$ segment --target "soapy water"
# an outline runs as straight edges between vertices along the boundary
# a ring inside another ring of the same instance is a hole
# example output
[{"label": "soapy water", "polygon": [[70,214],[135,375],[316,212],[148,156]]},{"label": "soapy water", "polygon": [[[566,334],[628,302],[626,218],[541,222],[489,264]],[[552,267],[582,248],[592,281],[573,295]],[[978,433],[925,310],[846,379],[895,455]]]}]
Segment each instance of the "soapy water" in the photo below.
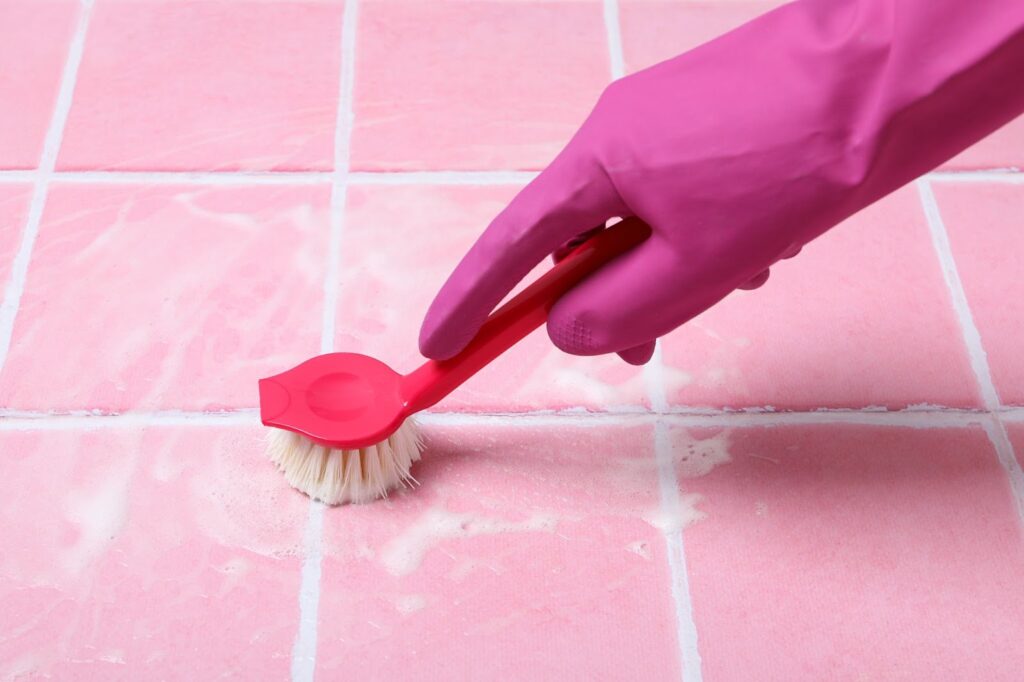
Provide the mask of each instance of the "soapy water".
[{"label": "soapy water", "polygon": [[647,560],[651,559],[651,552],[648,543],[643,541],[637,541],[627,545],[626,549],[631,552]]},{"label": "soapy water", "polygon": [[642,515],[643,520],[653,527],[666,534],[678,532],[684,528],[705,518],[706,514],[697,507],[703,496],[693,493],[683,493],[679,494],[678,506],[674,509],[666,509],[660,506],[656,509],[649,510]]},{"label": "soapy water", "polygon": [[692,437],[688,432],[684,437],[677,436],[673,439],[671,454],[673,465],[681,478],[694,478],[706,475],[720,465],[731,461],[729,447],[730,431],[723,431],[711,437],[702,439]]},{"label": "soapy water", "polygon": [[[560,520],[569,520],[564,515],[553,510],[534,513],[524,520],[514,521],[477,513],[457,513],[449,511],[441,505],[430,508],[381,548],[376,557],[388,572],[396,576],[404,576],[416,571],[430,551],[445,542],[477,536],[534,532],[555,533]],[[637,497],[650,498],[658,483],[657,463],[653,458],[620,459],[609,471],[618,501],[609,500],[609,506],[596,512],[640,519],[663,533],[673,533],[704,518],[706,514],[698,508],[702,495],[681,492],[674,508],[669,510],[659,503],[652,507],[649,503],[637,503]],[[728,431],[722,431],[707,438],[697,438],[684,430],[673,434],[671,457],[674,471],[682,480],[706,475],[716,467],[730,460]],[[646,558],[650,556],[650,550],[641,543],[633,543],[628,550]]]},{"label": "soapy water", "polygon": [[512,521],[475,514],[451,512],[439,507],[431,507],[418,519],[385,545],[380,552],[380,559],[387,571],[396,576],[409,575],[420,566],[425,556],[432,548],[448,540],[478,536],[528,532],[554,532],[557,525],[557,519],[554,515],[537,513],[522,521]]},{"label": "soapy water", "polygon": [[77,575],[94,562],[112,540],[118,535],[125,524],[128,500],[128,480],[133,467],[121,466],[120,471],[109,471],[107,475],[86,488],[69,490],[66,500],[66,518],[79,527],[80,533],[77,542],[61,554],[65,570],[72,575]]},{"label": "soapy water", "polygon": [[408,615],[422,609],[426,606],[426,598],[420,595],[414,594],[398,596],[395,600],[395,606],[397,611],[403,615]]}]

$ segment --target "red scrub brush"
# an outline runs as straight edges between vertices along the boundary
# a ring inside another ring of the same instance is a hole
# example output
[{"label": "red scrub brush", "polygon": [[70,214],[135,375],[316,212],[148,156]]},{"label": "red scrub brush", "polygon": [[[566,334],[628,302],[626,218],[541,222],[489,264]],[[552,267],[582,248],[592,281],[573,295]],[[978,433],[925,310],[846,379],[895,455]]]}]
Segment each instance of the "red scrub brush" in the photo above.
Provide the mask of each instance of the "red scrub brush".
[{"label": "red scrub brush", "polygon": [[445,361],[428,361],[408,375],[399,374],[381,361],[357,353],[332,353],[315,357],[283,373],[258,381],[262,424],[276,428],[271,432],[269,454],[291,485],[315,499],[331,504],[372,501],[398,486],[413,481],[409,468],[419,459],[421,443],[411,416],[436,404],[473,375],[545,322],[550,307],[568,290],[609,261],[645,240],[651,229],[637,218],[629,218],[598,232],[569,253],[541,277],[489,316],[471,342],[457,355]]}]

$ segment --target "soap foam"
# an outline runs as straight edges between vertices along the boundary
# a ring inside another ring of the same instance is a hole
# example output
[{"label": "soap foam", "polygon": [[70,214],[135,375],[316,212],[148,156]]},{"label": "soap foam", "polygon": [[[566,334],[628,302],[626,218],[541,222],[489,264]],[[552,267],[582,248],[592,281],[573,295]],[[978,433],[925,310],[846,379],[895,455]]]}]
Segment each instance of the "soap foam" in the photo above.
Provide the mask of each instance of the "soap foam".
[{"label": "soap foam", "polygon": [[395,600],[395,608],[403,615],[408,615],[425,607],[426,603],[426,599],[420,595],[412,594],[400,596]]},{"label": "soap foam", "polygon": [[69,491],[66,502],[66,518],[80,528],[80,534],[76,543],[62,554],[63,567],[71,574],[78,575],[100,555],[126,524],[129,479],[133,468],[132,463],[127,461],[119,464],[119,469],[108,472],[85,488]]},{"label": "soap foam", "polygon": [[[706,475],[720,465],[731,461],[730,448],[730,431],[722,431],[711,437],[701,439],[694,437],[684,430],[673,431],[671,440],[670,461],[674,475],[684,479],[695,478]],[[659,464],[653,457],[619,459],[614,466],[609,468],[608,474],[615,489],[622,494],[625,500],[648,493],[658,485]],[[640,513],[646,518],[654,515],[645,508],[641,509],[634,507],[623,510],[629,515]]]},{"label": "soap foam", "polygon": [[731,461],[731,456],[729,450],[730,431],[723,431],[710,438],[699,439],[686,434],[682,437],[674,437],[671,450],[672,462],[676,471],[684,478],[694,478],[704,476],[721,464]]},{"label": "soap foam", "polygon": [[410,574],[418,568],[427,552],[433,547],[447,540],[505,533],[528,532],[554,532],[558,521],[553,515],[535,513],[525,520],[517,522],[474,514],[461,514],[450,512],[442,508],[432,507],[400,534],[385,545],[380,556],[383,565],[392,575],[399,576]]},{"label": "soap foam", "polygon": [[643,541],[637,541],[627,545],[626,549],[631,552],[648,560],[651,558],[651,554],[648,543]]},{"label": "soap foam", "polygon": [[653,527],[667,534],[677,532],[689,525],[705,518],[706,514],[697,508],[698,504],[704,497],[695,493],[680,493],[678,507],[674,509],[665,509],[660,507],[649,511],[642,516],[643,520]]}]

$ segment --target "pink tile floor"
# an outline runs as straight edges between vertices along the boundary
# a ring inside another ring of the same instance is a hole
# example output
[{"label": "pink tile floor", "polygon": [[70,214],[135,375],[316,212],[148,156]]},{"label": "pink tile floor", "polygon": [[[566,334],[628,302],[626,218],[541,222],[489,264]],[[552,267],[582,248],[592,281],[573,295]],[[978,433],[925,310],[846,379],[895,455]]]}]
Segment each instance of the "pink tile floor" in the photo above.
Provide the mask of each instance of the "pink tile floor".
[{"label": "pink tile floor", "polygon": [[254,380],[325,349],[368,351],[405,370],[415,365],[417,325],[436,288],[478,232],[570,136],[606,82],[712,38],[778,3],[668,0],[0,0],[0,463],[0,679],[291,679],[1018,680],[1024,659],[1024,358],[1021,348],[1024,252],[1024,120],[1018,121],[779,264],[763,290],[740,292],[663,340],[653,363],[641,370],[610,358],[568,358],[537,334],[423,418],[427,448],[416,474],[422,484],[374,505],[327,510],[288,489],[263,455]]}]

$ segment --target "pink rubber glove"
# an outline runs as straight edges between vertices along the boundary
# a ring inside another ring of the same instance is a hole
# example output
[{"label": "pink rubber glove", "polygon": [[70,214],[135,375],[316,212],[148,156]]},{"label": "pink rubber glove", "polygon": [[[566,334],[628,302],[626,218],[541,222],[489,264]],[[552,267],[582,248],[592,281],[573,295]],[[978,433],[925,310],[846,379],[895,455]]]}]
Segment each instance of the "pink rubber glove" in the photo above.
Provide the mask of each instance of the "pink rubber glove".
[{"label": "pink rubber glove", "polygon": [[419,338],[423,355],[441,360],[461,351],[493,308],[538,262],[574,236],[615,216],[636,215],[655,230],[646,243],[608,265],[564,296],[551,310],[546,328],[554,344],[566,352],[583,355],[617,352],[630,363],[642,364],[651,357],[655,339],[689,320],[737,288],[758,286],[767,279],[769,266],[860,209],[931,169],[1024,112],[1024,0],[801,0],[778,9],[688,53],[612,83],[569,145],[491,224],[454,271],[430,307]]}]

